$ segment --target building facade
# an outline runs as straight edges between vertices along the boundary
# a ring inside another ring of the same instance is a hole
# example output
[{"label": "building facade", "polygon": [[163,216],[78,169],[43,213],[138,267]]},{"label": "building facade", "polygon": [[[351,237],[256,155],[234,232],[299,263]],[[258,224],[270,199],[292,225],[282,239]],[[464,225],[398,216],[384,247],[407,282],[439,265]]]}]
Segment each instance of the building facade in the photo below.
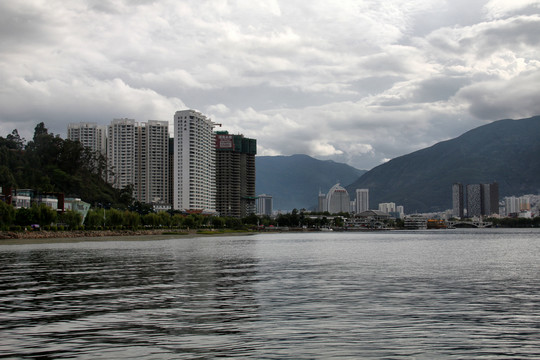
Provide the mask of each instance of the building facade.
[{"label": "building facade", "polygon": [[466,188],[467,192],[466,196],[467,200],[467,218],[494,215],[499,213],[499,188],[497,182],[490,184],[468,184]]},{"label": "building facade", "polygon": [[466,188],[467,192],[466,197],[467,195],[467,217],[471,218],[474,217],[480,217],[482,214],[482,193],[480,184],[468,184]]},{"label": "building facade", "polygon": [[231,135],[226,132],[218,132],[215,136],[216,158],[216,211],[222,216],[236,217],[239,218],[247,216],[256,212],[255,203],[256,198],[255,193],[255,179],[256,173],[255,168],[256,140],[247,138],[242,135]]},{"label": "building facade", "polygon": [[263,194],[262,194],[257,197],[257,215],[266,215],[271,216],[273,212],[273,199],[271,195]]},{"label": "building facade", "polygon": [[487,216],[497,214],[499,213],[499,187],[497,182],[489,184],[481,184],[482,198],[482,214]]},{"label": "building facade", "polygon": [[452,213],[453,217],[457,218],[461,218],[460,219],[464,217],[464,197],[463,184],[459,183],[454,183],[452,186]]},{"label": "building facade", "polygon": [[99,152],[105,156],[107,152],[107,126],[100,126],[95,123],[82,122],[80,123],[72,123],[68,124],[67,133],[67,139],[74,141],[79,141],[84,146],[95,152]]},{"label": "building facade", "polygon": [[210,213],[216,213],[215,151],[215,142],[213,130],[215,124],[204,115],[194,110],[184,110],[175,112],[174,119],[174,173],[173,208],[179,210],[197,210]]},{"label": "building facade", "polygon": [[369,189],[356,189],[356,203],[355,210],[356,214],[359,214],[365,211],[369,210]]},{"label": "building facade", "polygon": [[392,202],[388,203],[380,203],[378,206],[378,210],[380,211],[388,214],[396,212],[396,204]]},{"label": "building facade", "polygon": [[108,180],[115,188],[122,189],[128,186],[133,186],[133,197],[138,201],[145,203],[159,202],[164,203],[170,203],[169,192],[169,153],[168,144],[169,140],[168,121],[151,120],[146,123],[138,123],[131,119],[114,119],[108,127],[108,147],[107,154],[108,164],[111,171]]},{"label": "building facade", "polygon": [[169,204],[169,140],[168,121],[162,121],[150,120],[146,123],[142,123],[137,126],[136,167],[137,166],[134,196],[139,201],[146,203],[154,203]]},{"label": "building facade", "polygon": [[350,212],[350,198],[348,193],[346,189],[340,186],[339,182],[331,188],[327,195],[326,200],[327,211],[332,214],[343,212],[347,213]]},{"label": "building facade", "polygon": [[110,172],[108,175],[108,182],[115,188],[122,189],[129,185],[133,186],[135,183],[136,169],[136,165],[135,161],[136,157],[136,125],[135,120],[126,118],[122,119],[113,119],[111,123],[108,127],[108,134],[107,159]]}]

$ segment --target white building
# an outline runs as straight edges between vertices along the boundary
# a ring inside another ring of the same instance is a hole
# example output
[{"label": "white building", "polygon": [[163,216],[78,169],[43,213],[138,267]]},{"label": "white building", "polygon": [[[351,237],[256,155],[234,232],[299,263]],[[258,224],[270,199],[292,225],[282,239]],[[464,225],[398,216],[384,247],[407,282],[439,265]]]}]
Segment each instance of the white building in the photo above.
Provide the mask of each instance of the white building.
[{"label": "white building", "polygon": [[273,211],[273,199],[271,195],[263,194],[257,196],[257,214],[260,215],[266,215],[271,216]]},{"label": "white building", "polygon": [[365,211],[369,210],[369,189],[356,189],[356,201],[355,210],[356,214],[359,214]]},{"label": "white building", "polygon": [[525,196],[519,197],[512,196],[504,198],[505,208],[505,215],[507,216],[511,214],[517,214],[523,211],[527,211],[531,210],[530,201],[529,197]]},{"label": "white building", "polygon": [[331,188],[327,195],[326,199],[327,207],[327,211],[332,214],[343,212],[347,213],[350,212],[350,198],[348,193],[346,189],[340,186],[339,182]]},{"label": "white building", "polygon": [[146,123],[142,123],[137,126],[137,144],[136,148],[137,152],[136,159],[137,168],[136,179],[136,188],[134,194],[137,199],[144,203],[161,203],[170,204],[168,184],[169,182],[169,157],[168,144],[169,140],[168,121],[162,121],[150,120]]},{"label": "white building", "polygon": [[112,172],[107,180],[116,188],[121,189],[129,185],[133,185],[133,197],[137,200],[144,203],[161,202],[170,203],[168,187],[169,177],[169,156],[168,145],[169,137],[167,121],[161,121],[151,120],[146,123],[138,123],[131,119],[114,119],[108,127],[108,149],[107,154],[108,164]]},{"label": "white building", "polygon": [[179,210],[202,210],[206,212],[214,213],[216,192],[215,177],[215,143],[213,131],[215,124],[203,114],[193,110],[176,111],[174,118],[174,192],[173,208]]},{"label": "white building", "polygon": [[108,165],[112,172],[108,177],[108,181],[114,188],[121,189],[129,185],[134,185],[136,174],[136,124],[134,119],[114,119],[108,127],[108,144],[107,155]]},{"label": "white building", "polygon": [[107,126],[100,126],[95,123],[81,122],[79,123],[72,123],[68,124],[67,135],[67,139],[74,141],[79,141],[84,146],[95,152],[99,152],[104,155],[106,155],[107,149],[107,144],[106,140],[107,136]]},{"label": "white building", "polygon": [[389,203],[380,203],[378,206],[379,211],[385,212],[385,213],[389,214],[395,212],[396,212],[396,207],[395,203],[391,202]]}]

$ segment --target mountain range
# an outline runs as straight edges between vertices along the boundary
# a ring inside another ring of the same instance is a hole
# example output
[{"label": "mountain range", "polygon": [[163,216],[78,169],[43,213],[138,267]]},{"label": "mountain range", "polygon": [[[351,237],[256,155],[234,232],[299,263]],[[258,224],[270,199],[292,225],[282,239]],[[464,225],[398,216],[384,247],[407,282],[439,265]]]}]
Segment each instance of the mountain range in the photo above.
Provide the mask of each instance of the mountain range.
[{"label": "mountain range", "polygon": [[452,194],[451,187],[453,183],[473,184],[498,182],[500,198],[512,195],[535,194],[540,191],[540,115],[531,118],[516,120],[499,120],[471,130],[456,138],[438,143],[432,146],[394,159],[371,170],[345,188],[351,193],[358,188],[368,188],[370,192],[370,207],[375,209],[380,202],[394,202],[398,205],[404,205],[406,213],[440,211],[452,208]]},{"label": "mountain range", "polygon": [[329,161],[321,161],[305,155],[281,156],[260,156],[256,158],[257,177],[256,182],[257,195],[264,193],[274,196],[274,209],[290,210],[296,208],[316,209],[318,191],[325,193],[337,182],[346,187],[352,199],[357,188],[369,188],[370,208],[377,209],[380,202],[391,202],[404,206],[406,213],[441,211],[452,208],[452,198],[451,187],[453,183],[473,184],[498,182],[499,186],[500,198],[511,195],[536,194],[540,192],[540,115],[530,118],[518,120],[498,120],[471,130],[456,138],[441,142],[429,147],[391,160],[368,171],[356,169],[348,165]]},{"label": "mountain range", "polygon": [[288,156],[256,156],[256,194],[267,194],[273,196],[273,206],[275,210],[284,210],[301,209],[316,210],[318,191],[325,193],[336,183],[340,183],[344,186],[358,179],[367,170],[360,170],[343,163],[339,163],[329,160],[324,161],[315,159],[307,155],[297,155]]}]

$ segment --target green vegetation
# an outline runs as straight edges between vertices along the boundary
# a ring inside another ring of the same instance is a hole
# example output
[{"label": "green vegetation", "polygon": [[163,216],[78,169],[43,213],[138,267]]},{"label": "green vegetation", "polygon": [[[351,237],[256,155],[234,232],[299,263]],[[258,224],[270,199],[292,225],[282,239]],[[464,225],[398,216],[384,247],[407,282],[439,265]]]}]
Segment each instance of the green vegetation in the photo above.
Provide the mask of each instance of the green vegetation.
[{"label": "green vegetation", "polygon": [[62,139],[46,130],[44,123],[40,123],[35,127],[33,139],[27,143],[25,139],[20,137],[16,129],[5,138],[0,137],[0,186],[7,188],[31,189],[41,192],[59,192],[64,193],[66,197],[78,197],[94,205],[98,203],[111,204],[115,206],[126,206],[126,201],[122,202],[122,192],[113,188],[104,180],[107,170],[105,157],[101,154],[93,152],[83,146],[78,142]]},{"label": "green vegetation", "polygon": [[530,228],[534,227],[536,228],[540,227],[540,217],[533,218],[489,218],[485,220],[493,223],[493,227],[510,228]]}]

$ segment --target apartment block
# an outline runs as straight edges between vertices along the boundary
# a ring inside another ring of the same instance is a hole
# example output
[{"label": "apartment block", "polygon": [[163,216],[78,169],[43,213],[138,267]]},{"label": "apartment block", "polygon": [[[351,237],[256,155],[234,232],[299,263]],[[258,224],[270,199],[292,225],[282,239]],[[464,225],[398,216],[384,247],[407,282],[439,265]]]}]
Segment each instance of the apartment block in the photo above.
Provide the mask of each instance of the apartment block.
[{"label": "apartment block", "polygon": [[216,124],[204,115],[194,110],[184,110],[175,112],[174,119],[174,173],[173,208],[179,210],[195,210],[210,213],[215,213],[216,209],[215,152],[215,142],[213,130]]},{"label": "apartment block", "polygon": [[215,137],[216,147],[216,211],[222,216],[227,216],[241,218],[255,213],[255,168],[256,140],[247,138],[242,135],[231,135],[225,131],[216,133]]}]

